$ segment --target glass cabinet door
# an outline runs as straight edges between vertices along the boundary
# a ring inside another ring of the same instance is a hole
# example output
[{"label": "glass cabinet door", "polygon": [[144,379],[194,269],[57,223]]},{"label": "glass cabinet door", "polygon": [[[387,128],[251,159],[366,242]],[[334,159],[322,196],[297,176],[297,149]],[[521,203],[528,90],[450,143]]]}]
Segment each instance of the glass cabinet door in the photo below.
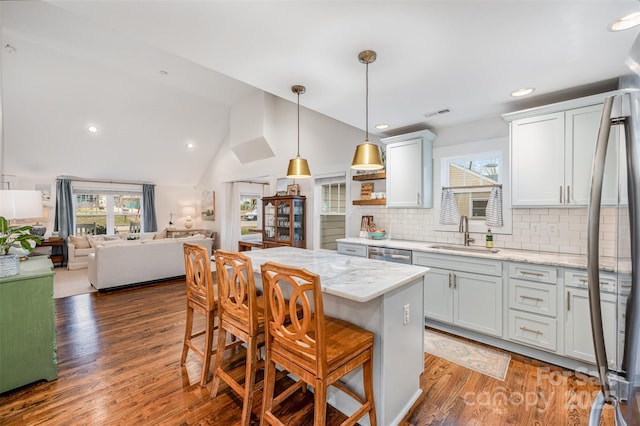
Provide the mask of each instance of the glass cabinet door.
[{"label": "glass cabinet door", "polygon": [[304,232],[304,206],[302,200],[293,200],[293,223],[294,241],[303,241],[305,233]]},{"label": "glass cabinet door", "polygon": [[264,239],[274,239],[276,234],[276,227],[275,206],[270,202],[264,206],[264,216],[263,220],[264,222]]},{"label": "glass cabinet door", "polygon": [[291,211],[289,200],[281,200],[277,202],[277,240],[281,242],[290,242],[290,209]]}]

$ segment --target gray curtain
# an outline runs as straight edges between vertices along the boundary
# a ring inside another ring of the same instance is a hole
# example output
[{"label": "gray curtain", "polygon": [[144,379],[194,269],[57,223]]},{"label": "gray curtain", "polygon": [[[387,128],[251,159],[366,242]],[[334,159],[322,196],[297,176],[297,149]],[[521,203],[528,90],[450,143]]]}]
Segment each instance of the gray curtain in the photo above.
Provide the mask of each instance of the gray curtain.
[{"label": "gray curtain", "polygon": [[157,231],[157,224],[155,206],[155,185],[151,184],[143,184],[143,214],[144,232],[153,232]]},{"label": "gray curtain", "polygon": [[[57,179],[56,188],[56,204],[54,226],[54,231],[58,231],[60,237],[66,240],[69,235],[73,235],[73,224],[74,220],[73,201],[73,196],[71,186],[71,180],[67,179]],[[65,263],[67,260],[67,254],[66,247],[64,247],[63,252]]]}]

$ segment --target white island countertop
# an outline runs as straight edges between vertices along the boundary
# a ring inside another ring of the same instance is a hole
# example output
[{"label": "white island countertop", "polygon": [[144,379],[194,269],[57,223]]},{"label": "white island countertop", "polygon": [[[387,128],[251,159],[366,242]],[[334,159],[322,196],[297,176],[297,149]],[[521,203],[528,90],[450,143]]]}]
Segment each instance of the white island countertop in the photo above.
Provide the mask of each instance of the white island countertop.
[{"label": "white island countertop", "polygon": [[291,266],[304,268],[319,275],[323,292],[358,302],[366,302],[411,282],[423,276],[428,272],[429,268],[413,265],[408,265],[343,255],[332,251],[318,251],[288,247],[279,247],[260,250],[247,251],[242,253],[251,258],[254,272],[259,273],[261,265],[269,261]]}]

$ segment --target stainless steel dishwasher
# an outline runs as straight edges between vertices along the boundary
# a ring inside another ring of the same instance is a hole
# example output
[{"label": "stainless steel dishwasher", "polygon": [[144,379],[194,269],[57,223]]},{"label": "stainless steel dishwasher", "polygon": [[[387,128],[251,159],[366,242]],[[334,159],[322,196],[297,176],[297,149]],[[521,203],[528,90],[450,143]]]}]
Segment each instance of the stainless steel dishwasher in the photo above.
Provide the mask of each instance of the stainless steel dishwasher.
[{"label": "stainless steel dishwasher", "polygon": [[412,250],[407,250],[388,248],[369,246],[368,249],[368,259],[374,259],[381,260],[398,263],[408,264],[412,263]]}]

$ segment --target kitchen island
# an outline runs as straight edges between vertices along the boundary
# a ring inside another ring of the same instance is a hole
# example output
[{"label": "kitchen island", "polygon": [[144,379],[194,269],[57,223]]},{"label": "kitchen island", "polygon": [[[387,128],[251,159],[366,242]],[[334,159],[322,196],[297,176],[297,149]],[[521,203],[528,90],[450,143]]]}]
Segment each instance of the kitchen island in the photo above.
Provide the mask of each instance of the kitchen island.
[{"label": "kitchen island", "polygon": [[[317,251],[286,247],[244,252],[251,259],[258,286],[260,286],[260,266],[268,261],[304,268],[320,275],[325,315],[343,319],[375,333],[374,352],[374,387],[377,416],[379,425],[393,425],[399,423],[421,393],[419,380],[424,368],[423,323],[424,277],[430,268],[411,265],[405,265],[343,255],[330,251]],[[357,408],[357,404],[349,397],[333,388],[328,389],[327,402],[350,416]],[[355,374],[345,375],[345,382],[359,393],[363,392],[362,375],[359,369]],[[364,417],[360,424],[368,424],[368,416]]]}]

